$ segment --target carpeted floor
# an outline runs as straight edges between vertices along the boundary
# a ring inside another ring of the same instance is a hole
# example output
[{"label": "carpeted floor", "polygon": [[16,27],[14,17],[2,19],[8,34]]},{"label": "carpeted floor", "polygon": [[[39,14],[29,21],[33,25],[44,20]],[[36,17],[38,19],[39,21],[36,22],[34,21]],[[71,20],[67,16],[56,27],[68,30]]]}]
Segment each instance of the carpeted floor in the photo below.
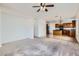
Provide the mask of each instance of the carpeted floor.
[{"label": "carpeted floor", "polygon": [[0,55],[3,56],[79,56],[79,44],[77,43],[67,41],[54,39],[55,38],[36,38],[34,39],[26,39],[17,41],[4,44],[3,43],[3,47],[0,48]]}]

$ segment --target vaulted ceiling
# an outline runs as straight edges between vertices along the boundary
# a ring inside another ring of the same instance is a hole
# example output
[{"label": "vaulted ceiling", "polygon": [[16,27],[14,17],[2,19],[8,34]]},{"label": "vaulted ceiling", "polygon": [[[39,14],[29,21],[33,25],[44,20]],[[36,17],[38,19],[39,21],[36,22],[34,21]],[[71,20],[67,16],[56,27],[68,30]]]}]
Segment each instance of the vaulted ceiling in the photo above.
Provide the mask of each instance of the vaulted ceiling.
[{"label": "vaulted ceiling", "polygon": [[[63,18],[70,18],[74,17],[79,18],[79,4],[77,3],[51,3],[53,4],[56,6],[49,8],[51,7],[46,8],[48,9],[48,12],[47,13],[43,11],[37,12],[36,13],[37,9],[40,9],[38,8],[34,8],[31,6],[38,5],[40,4],[38,3],[2,3],[4,4],[0,4],[0,5],[5,7],[10,8],[19,12],[20,13],[24,14],[26,16],[31,17],[29,16],[36,18],[34,17],[38,18],[42,18],[42,17],[50,20],[55,19],[57,19],[56,16],[61,16]],[[49,4],[50,4],[50,3],[46,3]]]}]

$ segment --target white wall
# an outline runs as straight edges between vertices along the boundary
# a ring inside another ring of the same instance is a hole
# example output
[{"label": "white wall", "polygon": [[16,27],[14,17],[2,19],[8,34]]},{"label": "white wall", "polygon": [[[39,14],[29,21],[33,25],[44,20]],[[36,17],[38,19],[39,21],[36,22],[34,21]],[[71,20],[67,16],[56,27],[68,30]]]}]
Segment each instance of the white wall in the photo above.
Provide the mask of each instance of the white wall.
[{"label": "white wall", "polygon": [[45,37],[46,35],[46,23],[45,19],[39,19],[35,20],[35,36],[38,37]]},{"label": "white wall", "polygon": [[40,11],[39,13],[37,12],[38,13],[34,13],[34,20],[35,24],[34,29],[34,36],[37,37],[46,37],[46,19],[45,18],[47,17],[47,13],[45,12]]},{"label": "white wall", "polygon": [[79,19],[77,19],[76,22],[76,38],[79,43]]},{"label": "white wall", "polygon": [[0,48],[1,46],[1,7],[0,9]]},{"label": "white wall", "polygon": [[35,20],[34,23],[34,36],[37,37],[38,37],[38,20]]},{"label": "white wall", "polygon": [[[18,15],[18,13],[9,9],[5,10],[3,8],[2,15],[2,43],[5,43],[18,40],[23,39],[29,38],[33,38],[33,27],[34,29],[33,24],[34,23],[32,18],[29,18],[29,19],[25,17]],[[16,15],[16,13],[17,13],[17,14]],[[27,16],[27,15],[26,14],[26,16]]]},{"label": "white wall", "polygon": [[45,37],[46,35],[46,23],[45,19],[40,19],[38,23],[38,34],[39,32],[38,36],[41,37]]}]

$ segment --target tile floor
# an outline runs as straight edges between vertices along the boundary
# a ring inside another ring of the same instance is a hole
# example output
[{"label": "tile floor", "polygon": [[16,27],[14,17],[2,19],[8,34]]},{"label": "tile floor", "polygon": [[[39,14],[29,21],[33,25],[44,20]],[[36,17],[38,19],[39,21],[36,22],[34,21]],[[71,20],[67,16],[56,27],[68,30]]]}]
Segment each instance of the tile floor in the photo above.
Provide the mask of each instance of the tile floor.
[{"label": "tile floor", "polygon": [[[60,39],[53,37],[55,38],[41,38],[29,39],[25,39],[21,40],[8,43],[4,44],[3,45],[0,49],[0,56],[79,56],[79,44],[71,41],[67,41],[62,39],[61,41]],[[69,37],[66,38],[65,36],[64,39],[66,39]]]}]

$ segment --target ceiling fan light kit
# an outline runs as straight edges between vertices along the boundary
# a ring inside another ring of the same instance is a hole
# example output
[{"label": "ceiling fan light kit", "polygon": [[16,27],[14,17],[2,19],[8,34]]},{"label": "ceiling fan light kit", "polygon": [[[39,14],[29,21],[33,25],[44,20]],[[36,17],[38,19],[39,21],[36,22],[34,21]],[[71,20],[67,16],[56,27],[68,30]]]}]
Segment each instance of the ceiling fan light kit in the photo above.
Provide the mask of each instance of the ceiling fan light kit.
[{"label": "ceiling fan light kit", "polygon": [[46,12],[48,12],[47,6],[48,7],[54,7],[54,5],[53,4],[49,5],[46,5],[46,3],[40,3],[40,6],[31,6],[35,8],[36,7],[41,7],[36,11],[38,12],[42,10]]}]

